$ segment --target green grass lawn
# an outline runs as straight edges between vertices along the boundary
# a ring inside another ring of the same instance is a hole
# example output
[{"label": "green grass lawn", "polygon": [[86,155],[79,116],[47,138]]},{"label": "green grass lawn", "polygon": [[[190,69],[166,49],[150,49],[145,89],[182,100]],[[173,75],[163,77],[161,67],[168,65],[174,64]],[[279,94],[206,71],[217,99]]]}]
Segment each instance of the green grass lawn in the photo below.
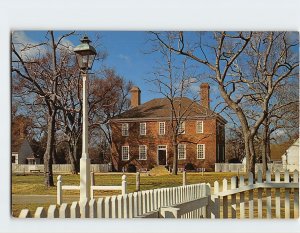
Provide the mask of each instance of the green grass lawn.
[{"label": "green grass lawn", "polygon": [[[30,174],[26,175],[12,175],[12,195],[56,195],[56,187],[46,188],[44,185],[44,178],[42,174]],[[148,176],[145,174],[141,174],[140,181],[140,190],[148,190],[158,188],[179,186],[182,185],[182,175],[180,172],[178,175]],[[204,173],[204,176],[200,173],[187,173],[187,184],[204,183],[210,183],[212,186],[215,180],[221,182],[225,178],[229,179],[237,173]],[[121,185],[121,181],[122,173],[104,173],[100,174],[95,174],[95,185]],[[28,204],[20,204],[12,203],[12,216],[18,216],[21,210],[26,208],[30,209],[33,214],[38,206],[47,207],[51,204],[56,204],[54,203],[47,202],[39,204],[34,203]],[[74,175],[66,174],[62,175],[63,185],[79,185],[79,175]],[[136,178],[135,174],[128,173],[127,178],[128,192],[134,192],[136,188],[135,180]],[[120,191],[96,191],[94,195],[96,197],[120,194]],[[79,200],[79,191],[64,191],[63,196],[72,196],[77,195]],[[56,185],[57,177],[55,174],[54,179]]]},{"label": "green grass lawn", "polygon": [[[56,187],[46,188],[44,185],[44,179],[43,175],[33,175],[30,174],[26,175],[12,175],[12,194],[22,195],[23,194],[32,195],[30,194],[41,195],[56,195]],[[182,174],[180,173],[177,175],[149,176],[142,174],[140,180],[140,186],[141,190],[146,190],[158,188],[178,186],[182,185]],[[229,179],[237,173],[204,173],[203,177],[201,173],[187,173],[187,184],[204,183],[210,183],[212,186],[215,180],[221,182],[224,178]],[[95,185],[121,185],[121,181],[122,173],[117,174],[103,173],[101,174],[95,174]],[[67,174],[62,176],[62,181],[63,185],[79,185],[79,175],[71,175]],[[128,173],[127,178],[128,192],[135,192],[135,174]],[[76,194],[76,191],[66,191],[68,195]],[[57,175],[54,175],[55,185],[57,180]],[[102,194],[108,194],[110,193],[104,192]]]}]

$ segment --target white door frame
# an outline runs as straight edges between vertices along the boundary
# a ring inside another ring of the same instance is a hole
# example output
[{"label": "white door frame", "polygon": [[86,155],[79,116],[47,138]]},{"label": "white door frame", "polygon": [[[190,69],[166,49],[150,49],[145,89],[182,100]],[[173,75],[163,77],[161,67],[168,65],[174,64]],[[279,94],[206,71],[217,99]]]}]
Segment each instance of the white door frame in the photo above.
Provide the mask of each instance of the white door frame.
[{"label": "white door frame", "polygon": [[[164,165],[167,165],[168,153],[167,152],[167,145],[158,145],[157,148],[157,165],[161,165],[163,164],[159,164],[159,150],[161,150],[166,151],[166,164]],[[160,147],[166,147],[164,148],[158,148]]]}]

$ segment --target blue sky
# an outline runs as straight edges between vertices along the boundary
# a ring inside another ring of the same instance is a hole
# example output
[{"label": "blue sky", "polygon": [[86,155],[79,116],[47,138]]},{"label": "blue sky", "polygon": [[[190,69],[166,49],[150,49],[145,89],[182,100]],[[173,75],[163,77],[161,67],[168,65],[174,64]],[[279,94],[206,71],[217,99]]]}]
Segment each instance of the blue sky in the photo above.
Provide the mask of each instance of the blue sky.
[{"label": "blue sky", "polygon": [[[93,69],[97,70],[103,66],[114,68],[118,74],[124,77],[125,79],[130,80],[141,89],[142,93],[141,98],[142,103],[150,100],[154,98],[163,97],[157,93],[153,92],[155,86],[146,80],[153,78],[154,67],[157,65],[156,61],[160,59],[158,53],[149,53],[152,47],[148,40],[150,35],[147,32],[139,31],[76,31],[76,36],[68,37],[68,40],[74,47],[80,43],[79,39],[85,34],[87,34],[97,48],[106,51],[108,55],[103,62],[95,62]],[[17,37],[22,41],[36,43],[41,42],[45,40],[46,31],[17,31]],[[56,37],[58,37],[67,31],[55,31],[54,33]],[[100,40],[96,37],[100,35]],[[212,86],[212,90],[214,90]]]}]

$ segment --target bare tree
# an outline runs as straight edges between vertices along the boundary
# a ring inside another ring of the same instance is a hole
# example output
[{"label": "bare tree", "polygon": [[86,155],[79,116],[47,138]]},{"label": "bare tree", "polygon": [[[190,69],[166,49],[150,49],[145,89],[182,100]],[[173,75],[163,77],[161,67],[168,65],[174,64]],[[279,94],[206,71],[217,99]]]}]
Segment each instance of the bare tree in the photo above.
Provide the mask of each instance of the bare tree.
[{"label": "bare tree", "polygon": [[[204,44],[202,41],[202,35],[199,36],[199,40],[193,41],[183,32],[178,32],[174,42],[171,46],[167,39],[169,33],[152,32],[155,38],[167,48],[180,55],[186,56],[199,64],[203,65],[208,69],[210,78],[217,83],[220,94],[230,109],[235,112],[241,126],[245,145],[246,162],[247,171],[255,172],[255,165],[256,157],[254,145],[254,139],[257,132],[267,116],[268,110],[272,102],[271,100],[275,89],[283,82],[288,80],[298,74],[299,62],[297,54],[297,48],[299,43],[298,38],[286,32],[222,32],[208,33],[209,38]],[[258,117],[254,120],[249,118],[247,114],[247,109],[243,109],[243,104],[250,101],[256,102],[256,110]]]},{"label": "bare tree", "polygon": [[[171,45],[176,38],[173,33],[168,33],[164,42],[153,40],[153,52],[159,53],[161,59],[157,61],[158,65],[155,69],[154,76],[155,77],[149,80],[156,85],[156,92],[165,97],[169,103],[170,125],[171,132],[170,133],[173,149],[173,159],[172,174],[177,176],[178,166],[178,147],[181,142],[186,142],[195,144],[199,142],[188,141],[182,137],[185,120],[189,118],[190,114],[194,111],[194,107],[199,100],[199,95],[193,92],[192,88],[198,81],[197,76],[194,71],[193,67],[188,65],[188,58],[176,59],[176,55],[171,47]],[[187,96],[191,97],[191,101],[184,101]]]},{"label": "bare tree", "polygon": [[49,31],[46,36],[47,40],[44,42],[37,44],[16,44],[12,39],[12,54],[13,60],[11,69],[12,73],[13,85],[19,86],[20,93],[31,102],[40,101],[45,108],[47,127],[47,142],[44,157],[44,170],[45,184],[47,187],[54,186],[52,169],[54,144],[55,136],[56,118],[58,110],[62,107],[58,90],[59,90],[62,78],[61,69],[63,67],[63,60],[60,53],[61,49],[67,46],[63,43],[64,39],[75,33],[73,32],[61,36],[55,41],[54,31]]}]

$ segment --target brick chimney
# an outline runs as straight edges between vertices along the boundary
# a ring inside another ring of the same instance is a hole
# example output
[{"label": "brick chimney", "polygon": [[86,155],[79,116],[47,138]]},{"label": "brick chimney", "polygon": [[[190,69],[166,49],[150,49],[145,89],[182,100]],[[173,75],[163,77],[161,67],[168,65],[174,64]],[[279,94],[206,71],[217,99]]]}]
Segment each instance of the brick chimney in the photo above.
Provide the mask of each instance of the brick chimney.
[{"label": "brick chimney", "polygon": [[210,95],[209,91],[210,87],[208,83],[202,83],[200,86],[200,105],[204,107],[209,109],[210,107]]},{"label": "brick chimney", "polygon": [[140,105],[141,101],[140,102],[141,93],[140,89],[136,86],[133,86],[131,90],[130,89],[131,97],[131,108],[132,108],[136,107]]}]

